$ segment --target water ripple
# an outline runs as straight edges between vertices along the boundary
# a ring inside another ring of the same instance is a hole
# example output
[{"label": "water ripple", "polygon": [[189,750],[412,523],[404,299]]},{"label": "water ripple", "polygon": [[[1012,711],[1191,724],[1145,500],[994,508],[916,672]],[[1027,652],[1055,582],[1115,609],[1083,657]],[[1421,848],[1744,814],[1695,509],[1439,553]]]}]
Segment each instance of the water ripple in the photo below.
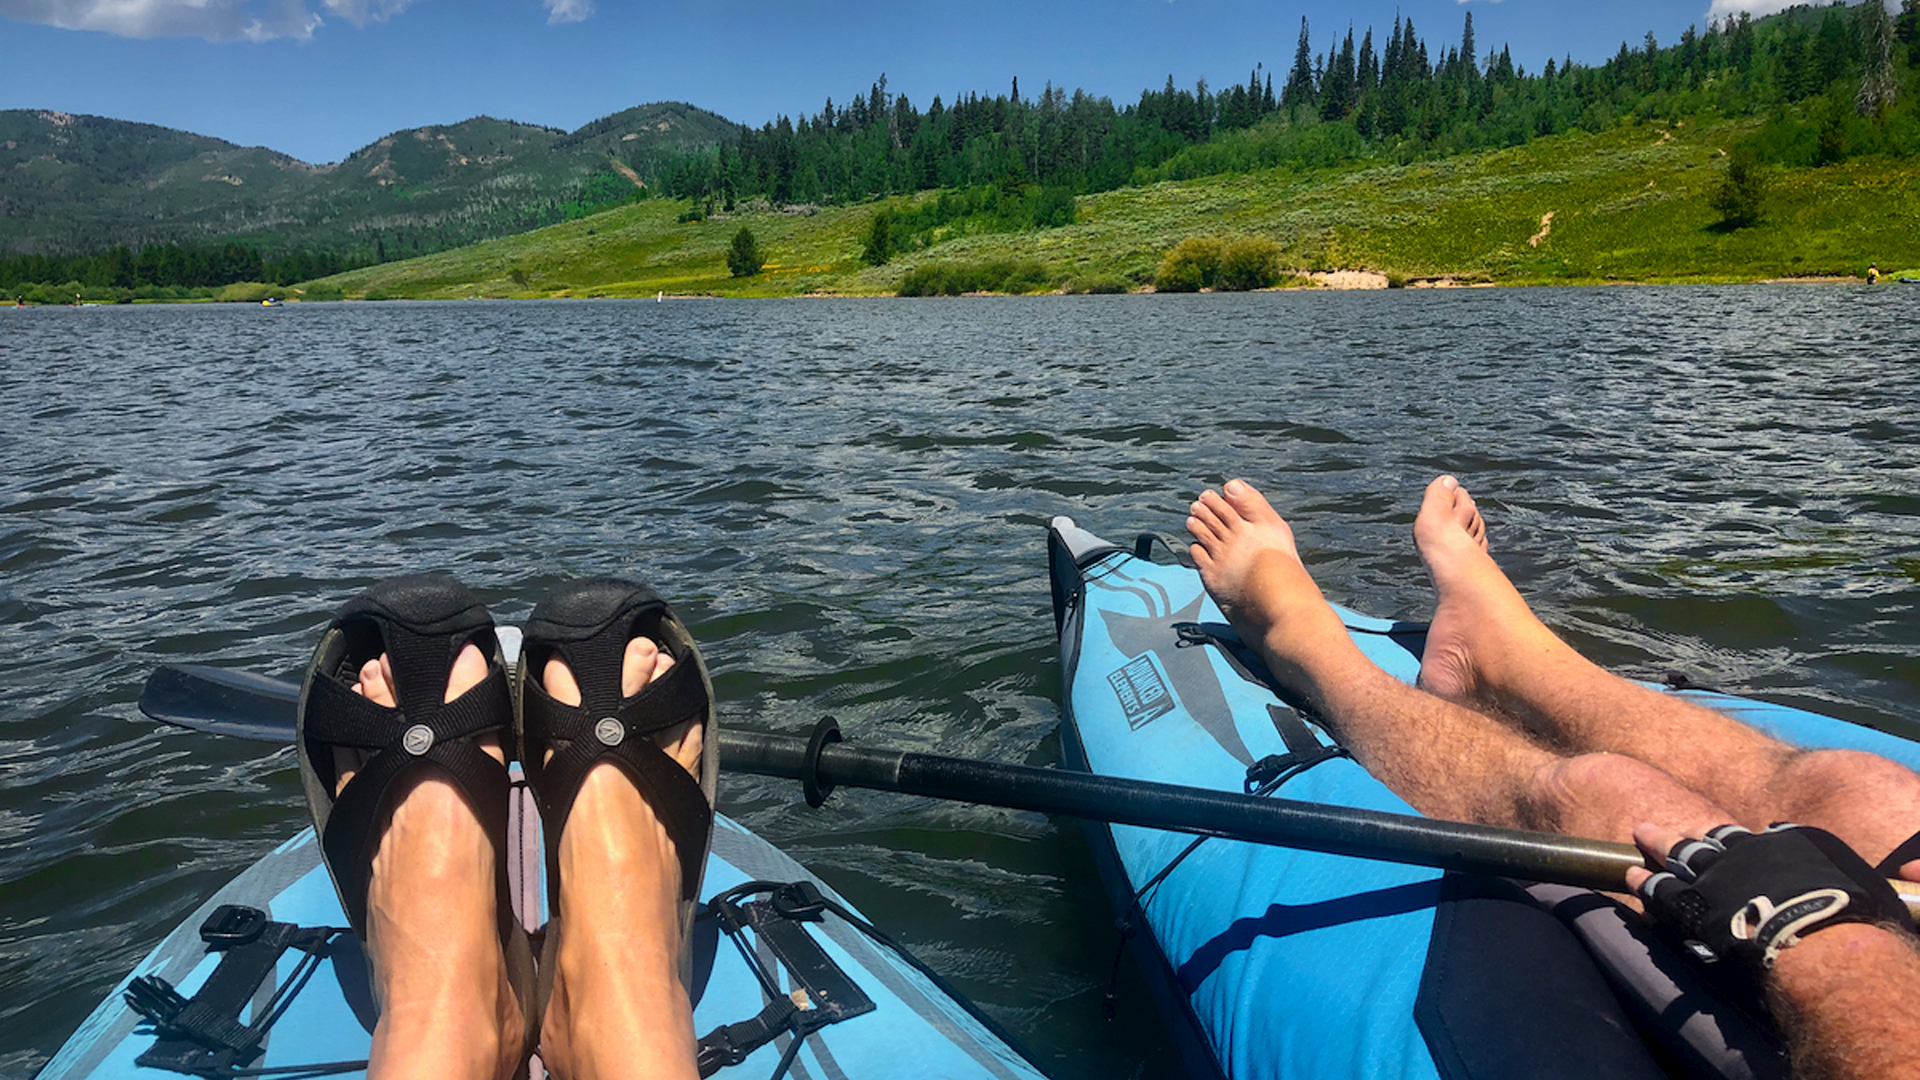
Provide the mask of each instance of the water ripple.
[{"label": "water ripple", "polygon": [[[331,608],[375,578],[428,567],[459,572],[509,621],[565,576],[612,571],[648,578],[677,601],[706,647],[729,725],[792,731],[832,712],[856,739],[1020,762],[1056,762],[1057,673],[1042,570],[1044,521],[1063,512],[1113,536],[1175,531],[1199,488],[1242,474],[1275,491],[1329,594],[1371,610],[1418,617],[1432,601],[1407,536],[1421,486],[1442,469],[1462,474],[1486,508],[1496,553],[1551,623],[1607,664],[1769,694],[1871,722],[1920,721],[1920,366],[1910,307],[1896,289],[1749,287],[773,303],[506,303],[179,307],[0,311],[0,686],[0,1026],[29,1042],[0,1052],[0,1073],[29,1073],[143,951],[211,891],[305,821],[289,752],[147,726],[132,705],[155,664],[193,660],[282,673],[298,668]],[[817,868],[1019,1033],[1058,1076],[1161,1075],[1173,1068],[1154,1020],[1100,1021],[1114,943],[1103,898],[1077,827],[1023,814],[846,791],[821,811],[798,810],[792,785],[729,776],[725,808]]]}]

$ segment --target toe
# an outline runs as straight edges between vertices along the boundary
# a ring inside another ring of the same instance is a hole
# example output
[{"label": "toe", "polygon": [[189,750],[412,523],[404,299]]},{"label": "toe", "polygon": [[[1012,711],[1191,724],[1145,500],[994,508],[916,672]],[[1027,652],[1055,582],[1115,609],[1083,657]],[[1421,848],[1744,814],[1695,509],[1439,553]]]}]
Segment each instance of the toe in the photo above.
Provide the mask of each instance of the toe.
[{"label": "toe", "polygon": [[444,702],[451,702],[486,679],[488,668],[487,659],[474,644],[469,643],[461,649],[450,671],[448,685],[444,698]]},{"label": "toe", "polygon": [[1196,568],[1205,573],[1210,573],[1214,568],[1216,564],[1211,552],[1201,544],[1197,543],[1189,546],[1189,555],[1193,560]]},{"label": "toe", "polygon": [[672,660],[651,640],[643,637],[631,640],[625,649],[622,667],[622,694],[629,697],[640,692],[645,686],[671,666]]},{"label": "toe", "polygon": [[384,655],[368,661],[360,669],[358,681],[354,688],[355,692],[379,705],[391,708],[397,704],[397,698],[393,690],[388,658]]},{"label": "toe", "polygon": [[571,671],[563,661],[556,657],[548,660],[542,671],[542,686],[550,696],[560,703],[568,705],[579,705],[582,699],[581,691]]},{"label": "toe", "polygon": [[1242,520],[1240,513],[1219,493],[1209,489],[1202,492],[1197,504],[1196,515],[1205,518],[1210,518],[1216,532],[1225,535]]},{"label": "toe", "polygon": [[1214,494],[1210,491],[1205,493],[1190,506],[1190,519],[1198,522],[1218,539],[1224,539],[1228,532],[1228,519],[1221,514],[1224,504],[1219,503],[1216,495],[1211,502],[1206,497]]},{"label": "toe", "polygon": [[1280,522],[1280,516],[1267,499],[1252,485],[1241,479],[1233,479],[1223,487],[1223,501],[1242,518],[1253,523],[1266,524]]},{"label": "toe", "polygon": [[1196,546],[1211,546],[1219,543],[1219,537],[1215,529],[1202,515],[1203,509],[1196,504],[1193,510],[1193,514],[1186,519],[1185,526],[1187,531],[1197,542]]}]

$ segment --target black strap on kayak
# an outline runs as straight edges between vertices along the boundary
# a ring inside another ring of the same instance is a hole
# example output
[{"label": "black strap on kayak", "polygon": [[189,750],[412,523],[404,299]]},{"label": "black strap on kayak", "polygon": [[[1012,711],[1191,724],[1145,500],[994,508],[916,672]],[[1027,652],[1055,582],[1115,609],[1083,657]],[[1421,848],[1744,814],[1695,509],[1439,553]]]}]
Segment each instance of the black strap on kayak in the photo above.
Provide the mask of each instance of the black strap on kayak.
[{"label": "black strap on kayak", "polygon": [[[366,1062],[341,1062],[276,1069],[245,1069],[259,1054],[269,1028],[279,1018],[325,958],[333,938],[347,930],[333,927],[306,927],[271,920],[259,908],[221,904],[200,927],[200,938],[221,958],[205,982],[189,999],[165,978],[150,975],[135,978],[123,996],[129,1006],[153,1026],[157,1042],[135,1060],[137,1065],[208,1078],[275,1075],[317,1076],[364,1069]],[[237,1020],[289,948],[304,954],[285,983],[278,987],[251,1025],[243,1025]]]},{"label": "black strap on kayak", "polygon": [[[708,902],[701,917],[714,916],[760,982],[769,1002],[760,1014],[748,1020],[719,1027],[698,1040],[696,1056],[701,1077],[707,1077],[725,1066],[737,1065],[785,1032],[794,1036],[773,1073],[773,1080],[785,1075],[805,1038],[820,1028],[873,1011],[877,1006],[820,946],[803,924],[823,921],[829,911],[846,919],[847,913],[808,881],[777,883],[753,881],[723,892]],[[781,988],[776,970],[742,939],[747,930],[772,953],[796,987],[790,992]],[[764,894],[764,899],[746,899]]]},{"label": "black strap on kayak", "polygon": [[1195,565],[1187,549],[1188,545],[1164,534],[1154,533],[1141,533],[1136,538],[1132,553],[1137,560],[1152,562],[1152,549],[1156,543],[1164,547],[1172,558],[1180,565],[1192,570]]},{"label": "black strap on kayak", "polygon": [[[719,893],[705,904],[698,918],[716,918],[762,986],[769,1003],[752,1019],[719,1027],[697,1041],[697,1064],[703,1079],[726,1066],[738,1064],[785,1031],[793,1034],[770,1079],[779,1080],[788,1072],[807,1036],[826,1025],[874,1011],[875,1005],[829,957],[802,924],[823,922],[829,913],[910,966],[993,1036],[1019,1053],[1018,1040],[918,958],[878,928],[823,893],[811,881],[788,882],[750,881]],[[781,989],[774,971],[744,942],[741,931],[749,929],[770,949],[800,988],[790,992]],[[748,897],[765,895],[766,899],[743,902]]]}]

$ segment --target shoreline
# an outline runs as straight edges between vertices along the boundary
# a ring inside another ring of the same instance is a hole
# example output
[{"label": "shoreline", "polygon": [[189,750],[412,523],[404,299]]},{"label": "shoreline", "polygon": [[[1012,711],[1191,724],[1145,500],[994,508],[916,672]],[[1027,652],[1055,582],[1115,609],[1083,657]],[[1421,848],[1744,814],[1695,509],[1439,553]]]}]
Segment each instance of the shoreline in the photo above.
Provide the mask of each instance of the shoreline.
[{"label": "shoreline", "polygon": [[[746,300],[942,299],[1028,296],[1157,295],[1229,295],[1234,293],[1368,292],[1399,289],[1416,290],[1721,286],[1762,285],[1845,286],[1877,287],[1911,283],[1887,274],[1876,284],[1857,276],[1825,275],[1727,279],[1514,281],[1510,282],[1443,275],[1402,279],[1396,283],[1390,275],[1376,271],[1348,269],[1289,273],[1293,283],[1252,290],[1201,289],[1191,293],[1162,293],[1148,284],[1119,293],[1077,293],[1059,289],[1025,293],[973,291],[956,296],[910,297],[893,292],[810,292],[776,296],[739,295],[711,292],[645,295],[596,293],[590,296],[569,295],[564,291],[548,295],[477,296],[445,297],[426,296],[346,297],[308,300],[292,294],[273,306],[290,307],[311,304],[455,303],[477,301],[537,302],[611,300],[642,302],[737,299]],[[212,305],[238,308],[263,307],[258,301],[222,301],[209,298],[140,298],[59,304],[25,303],[0,304],[0,310],[99,308],[169,305]]]}]

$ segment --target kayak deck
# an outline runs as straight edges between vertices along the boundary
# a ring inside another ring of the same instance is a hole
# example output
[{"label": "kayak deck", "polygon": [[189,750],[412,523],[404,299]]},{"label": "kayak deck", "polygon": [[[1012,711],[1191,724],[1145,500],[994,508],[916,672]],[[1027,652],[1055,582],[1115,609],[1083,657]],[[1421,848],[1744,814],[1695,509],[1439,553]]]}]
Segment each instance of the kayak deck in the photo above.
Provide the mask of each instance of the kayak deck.
[{"label": "kayak deck", "polygon": [[[822,1027],[805,1039],[789,1073],[796,1077],[977,1077],[998,1080],[1038,1080],[1040,1073],[933,980],[845,921],[833,915],[810,925],[812,939],[876,1006],[869,1012]],[[135,977],[160,976],[189,996],[211,976],[218,959],[200,941],[200,924],[222,903],[260,907],[274,920],[308,926],[339,926],[345,921],[310,827],[280,846],[203,903],[118,985],[39,1074],[41,1080],[134,1077],[150,1080],[179,1074],[136,1065],[135,1059],[155,1042],[150,1030],[121,999]],[[365,1059],[376,1014],[369,996],[365,957],[352,934],[342,934],[269,1032],[263,1054],[248,1067],[274,1069]],[[695,924],[695,1028],[701,1033],[756,1017],[772,998],[712,917]],[[724,815],[717,815],[703,890],[709,897],[752,881],[812,882],[828,899],[853,908],[802,866]],[[784,1032],[720,1075],[770,1076],[793,1038]],[[302,954],[289,949],[240,1022],[251,1022],[278,986],[291,978]],[[741,941],[778,973],[777,990],[789,996],[803,985],[749,929]],[[338,1075],[365,1075],[357,1068]]]}]

